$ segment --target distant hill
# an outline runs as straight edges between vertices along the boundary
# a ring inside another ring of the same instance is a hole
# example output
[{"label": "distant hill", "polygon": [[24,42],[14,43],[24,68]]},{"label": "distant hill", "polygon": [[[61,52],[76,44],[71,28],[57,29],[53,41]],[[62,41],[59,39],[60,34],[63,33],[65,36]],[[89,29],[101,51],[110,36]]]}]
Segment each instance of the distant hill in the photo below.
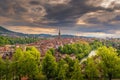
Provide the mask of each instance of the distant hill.
[{"label": "distant hill", "polygon": [[[57,35],[43,34],[26,34],[12,31],[5,28],[1,26],[0,27],[0,35],[14,37],[33,37],[46,38],[57,37]],[[68,37],[70,38],[75,37],[74,35],[61,35],[61,37],[65,38],[69,38]]]},{"label": "distant hill", "polygon": [[1,26],[0,27],[0,34],[5,33],[15,33],[11,31],[6,29]]},{"label": "distant hill", "polygon": [[5,28],[1,26],[0,27],[0,35],[7,36],[15,37],[26,36],[26,34],[21,33],[12,31]]},{"label": "distant hill", "polygon": [[6,36],[17,37],[40,37],[45,38],[52,37],[52,35],[48,34],[26,34],[12,31],[5,28],[1,26],[0,27],[0,35]]}]

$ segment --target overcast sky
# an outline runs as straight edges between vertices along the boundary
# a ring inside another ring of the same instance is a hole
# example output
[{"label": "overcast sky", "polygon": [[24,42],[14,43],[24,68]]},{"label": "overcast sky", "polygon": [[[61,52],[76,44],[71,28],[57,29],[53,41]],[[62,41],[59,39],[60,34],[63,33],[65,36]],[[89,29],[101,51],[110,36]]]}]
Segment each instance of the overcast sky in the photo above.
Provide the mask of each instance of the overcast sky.
[{"label": "overcast sky", "polygon": [[8,29],[19,32],[26,33],[35,34],[46,33],[53,34],[57,34],[59,27],[61,30],[62,34],[71,34],[83,36],[105,37],[120,37],[120,0],[0,0],[0,25]]}]

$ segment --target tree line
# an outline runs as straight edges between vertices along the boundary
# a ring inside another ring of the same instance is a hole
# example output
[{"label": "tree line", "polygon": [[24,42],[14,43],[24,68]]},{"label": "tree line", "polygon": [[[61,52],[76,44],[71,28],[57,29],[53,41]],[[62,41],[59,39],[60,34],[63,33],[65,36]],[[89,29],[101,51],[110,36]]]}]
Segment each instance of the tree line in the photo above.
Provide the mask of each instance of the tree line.
[{"label": "tree line", "polygon": [[21,37],[16,38],[5,36],[0,36],[0,46],[8,45],[8,44],[12,45],[17,44],[25,44],[35,42],[39,40],[38,38],[31,38],[23,37],[19,38]]}]

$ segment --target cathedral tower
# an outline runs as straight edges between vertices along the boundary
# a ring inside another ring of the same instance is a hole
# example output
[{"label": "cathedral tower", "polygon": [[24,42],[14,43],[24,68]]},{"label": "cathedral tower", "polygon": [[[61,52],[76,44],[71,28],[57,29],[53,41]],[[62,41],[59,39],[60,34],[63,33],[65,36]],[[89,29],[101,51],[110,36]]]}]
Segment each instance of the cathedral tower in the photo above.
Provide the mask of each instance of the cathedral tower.
[{"label": "cathedral tower", "polygon": [[59,27],[58,38],[59,40],[61,37],[61,32]]}]

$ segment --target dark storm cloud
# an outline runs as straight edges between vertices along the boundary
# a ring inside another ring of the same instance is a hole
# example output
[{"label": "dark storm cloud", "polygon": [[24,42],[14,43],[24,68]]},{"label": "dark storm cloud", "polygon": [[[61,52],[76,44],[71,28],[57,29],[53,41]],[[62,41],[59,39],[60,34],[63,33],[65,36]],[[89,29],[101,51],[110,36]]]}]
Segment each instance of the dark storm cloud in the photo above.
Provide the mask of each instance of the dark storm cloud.
[{"label": "dark storm cloud", "polygon": [[30,1],[29,3],[32,5],[40,5],[40,2],[38,1]]},{"label": "dark storm cloud", "polygon": [[62,20],[63,21],[66,21],[66,19],[69,23],[69,21],[73,21],[73,24],[75,20],[79,17],[80,17],[85,14],[89,12],[100,10],[104,10],[104,8],[98,7],[89,6],[85,4],[87,0],[74,0],[76,1],[72,0],[68,5],[62,5],[52,6],[51,8],[49,5],[47,9],[48,15],[45,16],[49,19],[59,20],[60,24]]},{"label": "dark storm cloud", "polygon": [[[77,1],[72,0],[67,4],[62,4],[62,3],[57,5],[53,5],[56,3],[54,1],[54,4],[49,4],[49,1],[47,4],[47,2],[43,4],[43,2],[42,2],[43,0],[27,0],[29,1],[21,0],[1,0],[0,5],[2,14],[6,16],[10,17],[12,16],[10,15],[15,15],[11,17],[15,18],[16,17],[20,18],[27,14],[29,16],[31,16],[30,12],[29,14],[29,9],[30,9],[35,12],[37,13],[37,12],[41,10],[41,8],[39,7],[35,7],[34,9],[34,6],[39,6],[39,5],[43,7],[44,7],[44,8],[46,11],[47,15],[46,15],[42,18],[45,18],[47,20],[54,20],[59,22],[55,23],[56,24],[62,23],[63,21],[67,22],[65,23],[68,24],[72,22],[73,23],[75,22],[76,18],[77,18],[88,12],[99,10],[104,8],[99,7],[95,7],[89,6],[85,4],[87,0],[75,0]],[[39,23],[41,19],[37,19],[35,20],[34,21],[34,22],[38,22]],[[39,18],[40,14],[39,16],[35,14],[32,14],[32,16],[37,16]],[[57,0],[56,0],[56,2],[57,4]],[[31,6],[30,8],[28,7]],[[33,5],[33,9],[32,7]],[[23,3],[20,3],[21,2]],[[4,5],[5,4],[7,5]],[[28,5],[30,6],[27,6]]]},{"label": "dark storm cloud", "polygon": [[0,15],[4,15],[10,17],[10,14],[11,16],[13,12],[14,16],[18,16],[16,15],[24,12],[27,12],[27,10],[18,3],[13,0],[0,0],[0,10],[1,14]]},{"label": "dark storm cloud", "polygon": [[[99,10],[103,10],[105,8],[99,7],[95,7],[87,5],[86,4],[87,1],[90,1],[88,0],[71,0],[69,3],[65,4],[60,4],[56,5],[52,4],[48,4],[50,3],[50,1],[46,2],[43,4],[43,0],[27,0],[29,1],[21,0],[2,0],[0,3],[3,5],[0,5],[1,9],[2,9],[1,12],[5,15],[9,15],[7,16],[14,15],[13,18],[16,17],[20,17],[26,14],[29,16],[31,16],[31,14],[29,14],[29,10],[30,8],[33,11],[37,12],[36,13],[42,9],[40,7],[36,7],[34,8],[34,6],[39,6],[39,5],[43,7],[44,7],[44,10],[45,8],[47,14],[42,18],[45,18],[47,20],[54,20],[58,22],[54,24],[62,23],[63,21],[67,22],[65,23],[68,24],[72,22],[74,23],[77,18],[89,12],[91,12]],[[33,21],[35,22],[40,22],[41,19],[36,19],[36,20]],[[37,16],[39,18],[40,14],[39,16],[35,14],[32,14],[32,16]],[[30,4],[32,6],[33,6],[33,8],[31,7],[29,8]],[[56,4],[57,2],[57,0],[56,0]],[[23,2],[25,4],[22,4]],[[29,6],[25,6],[28,5],[29,5]],[[21,1],[22,3],[20,3]],[[27,13],[28,11],[28,15]],[[4,5],[5,4],[7,5]]]},{"label": "dark storm cloud", "polygon": [[1,17],[0,23],[1,25],[10,26],[24,26],[35,27],[35,26],[45,28],[52,26],[52,28],[58,27],[59,26],[63,28],[61,29],[71,29],[75,31],[88,32],[102,32],[106,33],[115,32],[115,30],[120,30],[119,26],[120,20],[120,1],[118,0],[78,0],[0,0],[0,19]]},{"label": "dark storm cloud", "polygon": [[119,15],[115,17],[114,20],[116,20],[120,21],[120,15]]}]

